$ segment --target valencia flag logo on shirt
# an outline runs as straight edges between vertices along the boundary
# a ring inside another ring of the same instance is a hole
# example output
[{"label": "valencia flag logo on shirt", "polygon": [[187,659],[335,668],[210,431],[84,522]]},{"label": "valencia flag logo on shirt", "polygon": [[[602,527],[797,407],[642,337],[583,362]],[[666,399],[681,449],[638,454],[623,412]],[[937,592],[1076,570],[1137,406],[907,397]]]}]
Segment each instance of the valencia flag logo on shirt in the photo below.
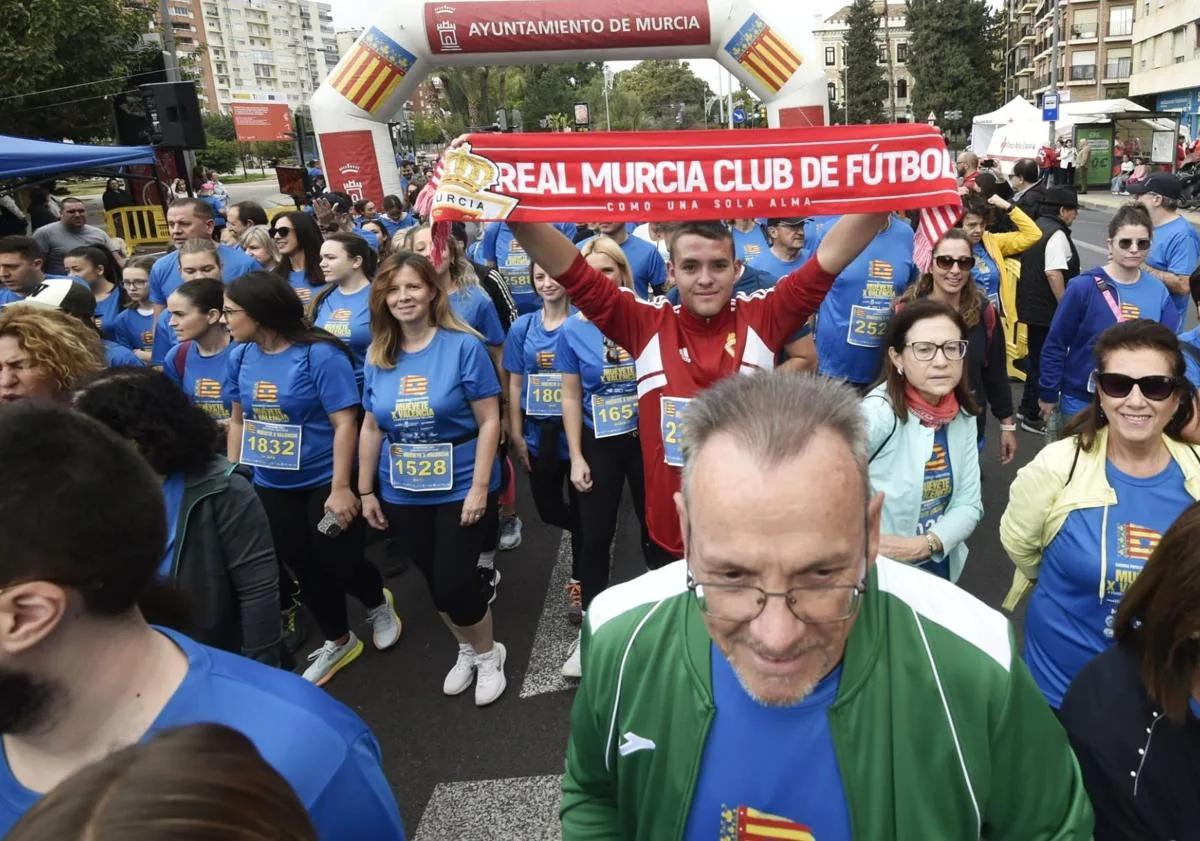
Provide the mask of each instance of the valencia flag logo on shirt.
[{"label": "valencia flag logo on shirt", "polygon": [[540,369],[550,369],[554,367],[555,361],[555,351],[539,351],[536,356],[537,364]]},{"label": "valencia flag logo on shirt", "polygon": [[810,828],[802,824],[741,805],[736,811],[728,808],[722,809],[721,831],[719,841],[817,841]]},{"label": "valencia flag logo on shirt", "polygon": [[260,381],[255,383],[254,394],[254,401],[264,403],[274,403],[278,402],[278,387],[273,383],[266,381]]},{"label": "valencia flag logo on shirt", "polygon": [[200,378],[195,381],[194,391],[196,398],[211,399],[220,399],[222,395],[221,383],[216,380],[205,378]]},{"label": "valencia flag logo on shirt", "polygon": [[401,394],[412,396],[419,396],[427,394],[428,386],[428,382],[425,377],[417,375],[407,375],[402,378],[400,390]]},{"label": "valencia flag logo on shirt", "polygon": [[1153,529],[1130,523],[1123,523],[1118,525],[1117,534],[1117,548],[1118,554],[1130,559],[1148,560],[1161,539],[1161,535]]}]

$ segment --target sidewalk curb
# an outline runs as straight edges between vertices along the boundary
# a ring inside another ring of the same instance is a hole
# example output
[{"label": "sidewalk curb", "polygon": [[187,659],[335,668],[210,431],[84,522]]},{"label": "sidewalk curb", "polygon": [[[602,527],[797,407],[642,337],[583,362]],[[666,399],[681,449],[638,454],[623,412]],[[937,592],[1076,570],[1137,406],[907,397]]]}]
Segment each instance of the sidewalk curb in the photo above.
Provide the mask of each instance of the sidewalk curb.
[{"label": "sidewalk curb", "polygon": [[[1102,212],[1113,213],[1122,205],[1133,200],[1133,196],[1111,196],[1110,198],[1119,200],[1118,203],[1094,199],[1085,194],[1080,194],[1077,199],[1081,208]],[[1192,224],[1200,228],[1200,212],[1185,210],[1179,213]]]}]

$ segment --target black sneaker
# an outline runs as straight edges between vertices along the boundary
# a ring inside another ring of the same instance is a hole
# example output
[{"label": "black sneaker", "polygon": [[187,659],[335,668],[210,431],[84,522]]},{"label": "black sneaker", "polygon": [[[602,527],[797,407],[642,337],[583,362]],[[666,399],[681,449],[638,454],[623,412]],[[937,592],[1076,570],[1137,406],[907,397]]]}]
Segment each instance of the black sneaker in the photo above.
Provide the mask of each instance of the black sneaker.
[{"label": "black sneaker", "polygon": [[1021,428],[1031,433],[1041,435],[1045,435],[1046,431],[1046,425],[1044,421],[1039,418],[1030,418],[1020,412],[1016,412],[1016,418]]},{"label": "black sneaker", "polygon": [[299,601],[293,599],[290,606],[281,612],[281,620],[284,644],[289,651],[294,653],[304,646],[308,636],[308,631],[301,605]]}]

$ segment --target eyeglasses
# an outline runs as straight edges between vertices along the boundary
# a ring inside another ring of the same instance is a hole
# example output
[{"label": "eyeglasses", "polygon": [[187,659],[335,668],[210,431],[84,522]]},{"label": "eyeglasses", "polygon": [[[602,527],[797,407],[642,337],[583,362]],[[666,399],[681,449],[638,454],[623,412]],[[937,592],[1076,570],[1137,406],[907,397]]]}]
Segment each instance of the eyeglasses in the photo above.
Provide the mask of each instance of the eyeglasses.
[{"label": "eyeglasses", "polygon": [[148,280],[123,280],[122,285],[126,288],[134,288],[143,287],[148,285]]},{"label": "eyeglasses", "polygon": [[238,309],[224,308],[221,313],[227,318],[231,317],[231,316],[245,312],[245,309]]},{"label": "eyeglasses", "polygon": [[294,229],[290,227],[276,227],[269,230],[270,235],[275,238],[283,238],[292,234]]},{"label": "eyeglasses", "polygon": [[956,258],[949,255],[939,255],[934,258],[937,266],[945,271],[952,268],[956,263],[961,270],[966,271],[970,270],[975,266],[976,260],[974,256]]},{"label": "eyeglasses", "polygon": [[948,361],[961,361],[965,356],[968,345],[967,340],[951,340],[940,344],[920,341],[908,343],[904,346],[910,349],[914,358],[918,361],[926,362],[933,360],[939,348]]},{"label": "eyeglasses", "polygon": [[1148,251],[1151,245],[1151,240],[1147,238],[1140,238],[1136,239],[1130,238],[1121,238],[1115,241],[1117,246],[1120,250],[1127,251]]},{"label": "eyeglasses", "polygon": [[1095,381],[1103,393],[1112,398],[1125,398],[1130,394],[1134,385],[1138,387],[1143,397],[1156,402],[1166,400],[1176,391],[1179,382],[1174,376],[1156,375],[1134,378],[1124,374],[1108,372],[1095,374]]},{"label": "eyeglasses", "polygon": [[755,586],[706,583],[698,582],[689,568],[687,575],[687,588],[693,593],[702,612],[718,620],[742,623],[753,621],[761,615],[771,597],[783,598],[792,615],[798,620],[807,624],[820,624],[844,621],[856,614],[865,588],[864,584],[844,585],[822,585],[791,588],[784,592],[769,592]]}]

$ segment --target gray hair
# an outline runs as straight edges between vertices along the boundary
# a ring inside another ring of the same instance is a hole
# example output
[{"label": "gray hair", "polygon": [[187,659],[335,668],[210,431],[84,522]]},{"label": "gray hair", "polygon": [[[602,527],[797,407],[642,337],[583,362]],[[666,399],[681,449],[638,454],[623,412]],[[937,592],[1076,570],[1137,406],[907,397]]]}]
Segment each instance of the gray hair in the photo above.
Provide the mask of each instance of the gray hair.
[{"label": "gray hair", "polygon": [[705,391],[688,405],[685,417],[683,487],[686,496],[696,458],[707,442],[718,433],[731,434],[762,466],[774,465],[800,454],[819,430],[827,429],[843,440],[853,455],[857,466],[865,504],[870,498],[866,432],[859,394],[842,383],[815,375],[777,371],[769,373],[730,376]]}]

